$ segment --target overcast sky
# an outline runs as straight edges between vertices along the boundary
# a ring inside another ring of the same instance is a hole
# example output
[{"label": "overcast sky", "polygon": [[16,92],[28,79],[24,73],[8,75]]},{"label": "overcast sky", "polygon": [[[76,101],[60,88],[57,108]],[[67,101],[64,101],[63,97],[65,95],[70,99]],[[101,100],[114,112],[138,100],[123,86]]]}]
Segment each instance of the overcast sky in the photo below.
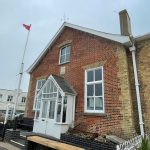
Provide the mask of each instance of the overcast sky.
[{"label": "overcast sky", "polygon": [[[20,65],[24,48],[27,35],[27,31],[22,25],[23,23],[28,24],[32,24],[28,45],[24,63],[25,63],[24,71],[30,66],[38,56],[57,31],[63,22],[63,17],[65,13],[68,22],[78,25],[82,26],[87,27],[101,31],[111,33],[120,33],[119,19],[118,12],[126,8],[131,18],[132,28],[132,32],[134,36],[141,35],[150,32],[150,0],[0,0],[0,71],[0,89],[16,89],[18,84],[18,74],[20,69]],[[29,75],[25,72],[24,72],[23,79],[21,87],[24,91],[28,91]]]}]

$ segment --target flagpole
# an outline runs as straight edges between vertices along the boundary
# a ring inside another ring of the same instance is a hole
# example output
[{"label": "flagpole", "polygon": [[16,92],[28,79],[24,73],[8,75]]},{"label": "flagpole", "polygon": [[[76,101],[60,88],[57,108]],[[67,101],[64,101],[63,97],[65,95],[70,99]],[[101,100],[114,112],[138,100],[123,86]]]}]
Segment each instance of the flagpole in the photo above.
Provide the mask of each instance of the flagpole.
[{"label": "flagpole", "polygon": [[[30,31],[30,30],[29,28],[26,41],[25,46],[23,53],[23,57],[22,58],[20,70],[19,75],[19,79],[17,91],[17,96],[15,102],[13,113],[12,118],[13,120],[15,117],[15,116],[17,105],[19,99],[20,91],[21,84],[23,75],[24,63],[25,52],[26,52],[28,42]],[[31,28],[31,23],[30,26]]]}]

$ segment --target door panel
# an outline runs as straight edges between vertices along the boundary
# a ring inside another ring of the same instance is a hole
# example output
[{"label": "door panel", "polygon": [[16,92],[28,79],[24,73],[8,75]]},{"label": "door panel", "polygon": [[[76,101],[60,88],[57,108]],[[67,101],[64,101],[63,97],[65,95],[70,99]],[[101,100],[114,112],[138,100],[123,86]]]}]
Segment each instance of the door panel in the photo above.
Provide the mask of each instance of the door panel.
[{"label": "door panel", "polygon": [[48,102],[50,101],[46,100],[43,100],[42,102],[42,106],[40,111],[41,115],[40,113],[39,124],[40,128],[39,132],[45,134],[46,133],[47,119],[48,106]]}]

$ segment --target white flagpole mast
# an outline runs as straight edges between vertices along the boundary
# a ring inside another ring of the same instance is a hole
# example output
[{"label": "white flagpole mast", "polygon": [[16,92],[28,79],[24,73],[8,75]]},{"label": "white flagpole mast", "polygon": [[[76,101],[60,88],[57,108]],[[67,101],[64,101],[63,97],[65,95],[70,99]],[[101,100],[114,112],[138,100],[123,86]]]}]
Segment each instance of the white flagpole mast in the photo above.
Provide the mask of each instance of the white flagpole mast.
[{"label": "white flagpole mast", "polygon": [[[12,119],[16,118],[15,117],[16,110],[19,97],[20,93],[20,89],[23,75],[24,63],[24,59],[27,46],[29,37],[30,30],[29,28],[26,41],[24,50],[22,59],[21,64],[19,75],[19,79],[17,93],[17,98],[16,98],[13,112]],[[30,26],[31,28],[31,23]]]}]

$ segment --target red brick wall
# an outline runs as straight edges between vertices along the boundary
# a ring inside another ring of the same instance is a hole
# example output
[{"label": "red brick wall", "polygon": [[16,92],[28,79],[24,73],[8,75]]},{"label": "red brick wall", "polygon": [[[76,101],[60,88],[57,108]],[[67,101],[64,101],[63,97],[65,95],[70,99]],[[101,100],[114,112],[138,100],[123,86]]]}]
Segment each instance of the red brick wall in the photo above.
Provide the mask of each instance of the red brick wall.
[{"label": "red brick wall", "polygon": [[[28,103],[27,116],[33,116],[33,110],[32,112],[35,91],[34,93],[36,83],[36,79],[42,76],[48,77],[51,73],[52,74],[60,75],[60,67],[64,65],[58,65],[59,59],[59,45],[66,41],[71,40],[71,56],[70,63],[64,64],[66,67],[66,72],[64,76],[65,79],[70,82],[70,83],[77,92],[76,105],[75,127],[79,129],[87,132],[91,132],[95,133],[96,132],[102,135],[110,133],[119,135],[124,133],[121,124],[122,119],[123,121],[123,115],[121,112],[121,107],[122,103],[119,98],[121,94],[121,90],[119,86],[120,79],[118,77],[118,67],[117,62],[118,64],[117,46],[119,45],[114,42],[79,31],[70,28],[66,28],[61,36],[60,36],[49,50],[45,56],[34,70],[31,75],[29,95],[27,105]],[[104,116],[86,115],[84,113],[84,74],[85,68],[93,64],[104,64],[104,83],[105,89],[104,93],[105,101],[105,108],[106,112]]]}]

